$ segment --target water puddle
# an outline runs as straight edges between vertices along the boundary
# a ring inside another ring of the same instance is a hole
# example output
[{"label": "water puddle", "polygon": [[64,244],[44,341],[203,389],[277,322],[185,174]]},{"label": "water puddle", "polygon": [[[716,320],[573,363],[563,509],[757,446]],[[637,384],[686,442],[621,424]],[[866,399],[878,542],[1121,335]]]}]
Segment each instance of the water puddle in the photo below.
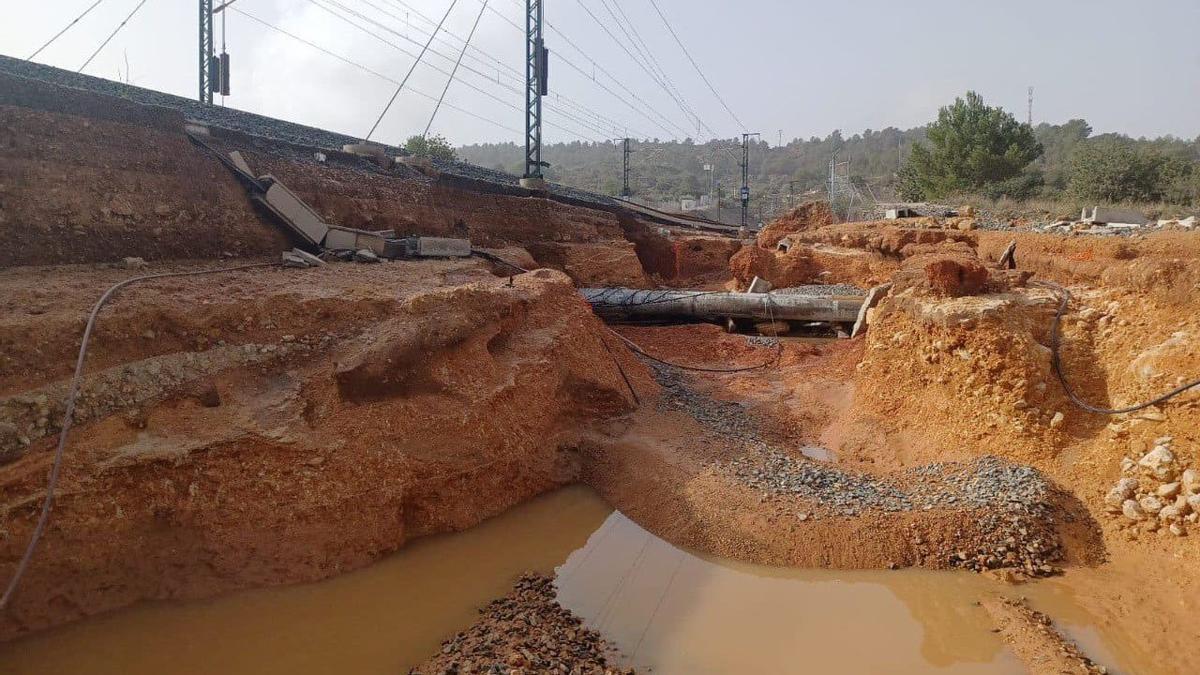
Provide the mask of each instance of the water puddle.
[{"label": "water puddle", "polygon": [[616,512],[582,550],[574,552],[559,572],[560,601],[601,631],[622,650],[632,665],[659,673],[860,673],[864,672],[993,674],[1025,672],[994,632],[984,611],[972,603],[995,585],[975,575],[921,571],[879,572],[844,572],[780,569],[705,558],[683,551],[654,536]]},{"label": "water puddle", "polygon": [[[507,592],[515,577],[526,570],[558,571],[559,600],[605,634],[634,666],[657,673],[1015,673],[1024,672],[974,601],[999,586],[974,574],[918,571],[842,572],[770,568],[697,556],[662,541],[612,509],[590,490],[574,486],[532,501],[465,532],[421,539],[372,567],[324,582],[242,592],[208,601],[146,604],[0,646],[0,672],[16,674],[208,674],[402,673],[439,649],[440,641],[474,622],[478,607]],[[1070,588],[1060,583],[1020,587],[1038,608],[1054,616],[1091,656],[1108,665],[1114,657],[1087,617],[1071,600]]]},{"label": "water puddle", "polygon": [[162,675],[166,673],[182,675],[294,675],[338,673],[399,675],[437,651],[441,641],[476,621],[478,608],[507,593],[518,575],[531,569],[549,574],[598,529],[613,510],[587,487],[571,487],[537,499],[463,532],[420,539],[370,567],[318,583],[246,591],[206,601],[178,603],[150,603],[62,627],[0,647],[0,672],[9,675]]}]

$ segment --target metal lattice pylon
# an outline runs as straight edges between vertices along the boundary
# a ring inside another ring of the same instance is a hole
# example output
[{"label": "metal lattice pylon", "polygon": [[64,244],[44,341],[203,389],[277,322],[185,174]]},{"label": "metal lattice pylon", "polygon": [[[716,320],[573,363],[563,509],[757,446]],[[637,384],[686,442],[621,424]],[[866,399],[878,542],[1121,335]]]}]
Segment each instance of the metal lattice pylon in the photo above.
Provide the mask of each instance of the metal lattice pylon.
[{"label": "metal lattice pylon", "polygon": [[201,103],[212,104],[213,98],[215,73],[213,66],[215,52],[213,22],[213,0],[199,0],[199,99]]},{"label": "metal lattice pylon", "polygon": [[526,58],[526,150],[524,178],[541,178],[543,165],[542,156],[542,97],[548,92],[547,79],[547,51],[544,46],[543,33],[543,0],[526,0],[527,53]]},{"label": "metal lattice pylon", "polygon": [[868,200],[855,185],[851,179],[849,160],[838,162],[836,150],[830,159],[827,188],[830,207],[834,214],[843,220],[848,220],[856,207],[862,207],[866,205]]}]

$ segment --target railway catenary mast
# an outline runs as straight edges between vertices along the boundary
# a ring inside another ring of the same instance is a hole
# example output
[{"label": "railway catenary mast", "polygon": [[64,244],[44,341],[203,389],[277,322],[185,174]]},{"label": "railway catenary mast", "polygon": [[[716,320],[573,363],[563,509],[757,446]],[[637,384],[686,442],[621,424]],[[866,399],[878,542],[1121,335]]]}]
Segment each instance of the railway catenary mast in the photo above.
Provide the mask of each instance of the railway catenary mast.
[{"label": "railway catenary mast", "polygon": [[526,153],[523,181],[530,187],[540,187],[543,177],[542,168],[548,165],[542,160],[542,97],[548,93],[548,49],[544,46],[543,31],[544,16],[543,0],[526,0],[526,94],[525,117]]}]

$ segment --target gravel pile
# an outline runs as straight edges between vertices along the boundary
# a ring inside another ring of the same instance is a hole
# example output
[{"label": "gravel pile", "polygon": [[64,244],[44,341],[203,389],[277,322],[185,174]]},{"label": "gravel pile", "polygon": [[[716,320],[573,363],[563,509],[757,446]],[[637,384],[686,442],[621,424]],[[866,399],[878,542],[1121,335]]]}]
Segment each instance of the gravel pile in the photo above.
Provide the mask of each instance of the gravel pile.
[{"label": "gravel pile", "polygon": [[[64,87],[117,97],[143,105],[167,108],[182,112],[188,118],[217,127],[283,142],[318,148],[340,150],[343,145],[362,142],[359,138],[217,105],[205,105],[191,99],[0,55],[0,72]],[[438,170],[455,176],[515,187],[519,185],[519,178],[510,174],[462,162],[438,162],[434,163]],[[551,183],[550,194],[565,198],[608,207],[616,207],[618,202],[608,197]],[[387,146],[390,154],[401,154],[398,148]]]},{"label": "gravel pile", "polygon": [[1008,464],[990,455],[965,464],[931,464],[906,472],[893,481],[849,472],[802,457],[795,457],[764,445],[760,453],[738,459],[729,466],[734,474],[755,488],[771,494],[788,494],[818,500],[834,514],[853,516],[872,508],[890,512],[940,508],[972,509],[988,507],[997,508],[1039,503],[1049,495],[1048,485],[1037,471],[1032,468]]},{"label": "gravel pile", "polygon": [[480,611],[482,616],[476,624],[443,643],[440,653],[412,670],[413,674],[444,673],[527,673],[628,674],[634,670],[610,666],[607,656],[612,650],[597,632],[583,627],[581,619],[557,604],[555,588],[550,577],[527,573],[518,580],[512,592],[504,598],[494,601]]},{"label": "gravel pile", "polygon": [[757,346],[775,349],[779,347],[780,343],[779,339],[775,337],[761,336],[754,335],[754,336],[746,335],[748,336],[744,336],[747,343],[752,346]]},{"label": "gravel pile", "polygon": [[[745,454],[720,468],[767,496],[794,496],[815,502],[813,510],[799,514],[800,520],[858,516],[869,510],[891,513],[938,510],[979,512],[971,533],[927,552],[942,559],[946,565],[979,571],[1002,568],[1019,570],[1027,576],[1048,576],[1061,571],[1050,563],[1061,560],[1064,552],[1052,526],[1054,518],[1049,502],[1053,490],[1040,472],[1030,467],[1011,464],[990,455],[965,463],[934,463],[886,478],[854,472],[802,456],[793,456],[761,440],[756,425],[741,404],[714,400],[690,389],[681,373],[652,364],[652,369],[664,392],[659,408],[687,413],[715,434],[745,449]],[[913,546],[924,549],[926,542],[917,539]]]},{"label": "gravel pile", "polygon": [[866,290],[850,284],[834,284],[818,285],[803,285],[772,290],[771,294],[819,297],[844,296],[861,296],[866,294]]}]

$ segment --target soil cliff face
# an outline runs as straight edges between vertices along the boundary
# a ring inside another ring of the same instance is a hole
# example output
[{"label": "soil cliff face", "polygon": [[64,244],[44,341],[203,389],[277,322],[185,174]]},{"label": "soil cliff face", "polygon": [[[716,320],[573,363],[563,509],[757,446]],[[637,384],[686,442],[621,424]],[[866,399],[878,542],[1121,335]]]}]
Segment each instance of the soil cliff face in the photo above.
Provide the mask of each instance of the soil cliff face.
[{"label": "soil cliff face", "polygon": [[[144,357],[128,350],[87,376],[87,415],[71,436],[53,521],[16,599],[0,624],[4,639],[148,598],[201,597],[237,588],[315,580],[360,567],[422,535],[465,528],[532,496],[578,479],[575,438],[595,423],[633,409],[633,399],[621,372],[648,387],[645,369],[618,344],[606,349],[599,325],[562,274],[545,270],[515,277],[511,286],[469,263],[396,264],[308,271],[303,280],[283,270],[254,273],[267,302],[250,319],[263,325],[225,334],[220,345]],[[0,567],[7,578],[30,535],[44,489],[55,433],[35,437],[30,447],[0,471],[4,537],[0,541]],[[200,306],[217,301],[223,289],[196,281],[154,301],[142,296],[136,312],[154,330],[161,307],[178,301]],[[285,297],[314,316],[327,316],[307,332],[287,333],[288,312],[271,315],[272,300]],[[322,308],[330,294],[373,310],[339,316]],[[5,404],[36,406],[39,394],[24,391],[5,398]],[[455,286],[438,288],[441,275],[454,275]],[[249,282],[235,272],[227,283]]]}]

